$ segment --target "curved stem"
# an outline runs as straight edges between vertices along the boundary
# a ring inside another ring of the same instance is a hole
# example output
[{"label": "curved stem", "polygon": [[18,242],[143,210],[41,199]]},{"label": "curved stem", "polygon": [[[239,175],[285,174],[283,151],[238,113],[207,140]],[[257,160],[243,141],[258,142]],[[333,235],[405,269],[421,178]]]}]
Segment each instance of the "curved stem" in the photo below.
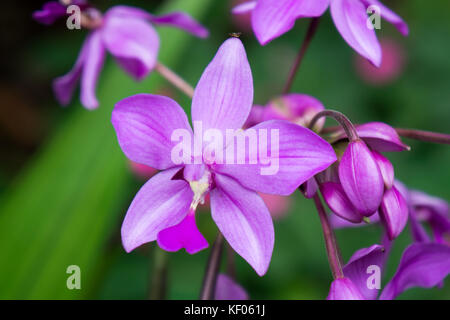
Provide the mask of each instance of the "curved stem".
[{"label": "curved stem", "polygon": [[155,70],[159,73],[170,83],[184,93],[189,97],[192,98],[194,94],[194,88],[191,86],[184,80],[174,72],[167,67],[162,64],[158,62],[157,63],[155,67]]},{"label": "curved stem", "polygon": [[215,241],[211,249],[211,252],[208,260],[200,296],[200,300],[213,300],[214,298],[215,290],[221,259],[224,239],[222,234],[219,232]]},{"label": "curved stem", "polygon": [[325,110],[316,114],[312,120],[311,121],[308,127],[313,128],[316,123],[320,118],[325,117],[331,117],[337,121],[341,125],[350,141],[354,141],[359,140],[359,136],[358,135],[355,127],[351,121],[343,114],[337,111],[331,110]]},{"label": "curved stem", "polygon": [[422,141],[443,144],[450,144],[450,135],[446,134],[427,131],[411,129],[395,128],[396,131],[400,136]]},{"label": "curved stem", "polygon": [[344,277],[342,269],[342,265],[340,260],[340,256],[334,232],[328,220],[328,218],[318,193],[317,192],[313,198],[318,212],[322,227],[326,248],[328,258],[333,277],[335,279]]},{"label": "curved stem", "polygon": [[154,249],[154,255],[153,257],[155,265],[154,267],[151,285],[149,295],[149,299],[154,300],[160,300],[165,299],[166,295],[167,282],[168,264],[168,258],[167,253],[155,246]]},{"label": "curved stem", "polygon": [[234,280],[236,279],[236,268],[234,262],[234,251],[229,244],[227,246],[226,244],[227,260],[226,270],[228,275]]},{"label": "curved stem", "polygon": [[295,61],[289,73],[288,79],[283,90],[283,94],[288,93],[291,89],[293,82],[298,71],[301,65],[303,59],[313,37],[316,33],[319,22],[319,18],[315,17],[317,18],[312,18],[308,28],[307,32]]}]

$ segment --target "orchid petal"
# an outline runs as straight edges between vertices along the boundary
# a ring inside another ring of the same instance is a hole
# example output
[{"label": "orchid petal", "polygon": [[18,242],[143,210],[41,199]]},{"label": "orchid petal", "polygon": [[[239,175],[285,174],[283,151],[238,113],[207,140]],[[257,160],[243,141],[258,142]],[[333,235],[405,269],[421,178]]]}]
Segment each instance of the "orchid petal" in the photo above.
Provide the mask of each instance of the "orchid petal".
[{"label": "orchid petal", "polygon": [[219,274],[217,278],[215,293],[215,300],[247,300],[249,299],[248,295],[244,289],[232,279],[228,276],[224,274]]},{"label": "orchid petal", "polygon": [[66,15],[66,7],[59,2],[57,1],[49,1],[44,4],[41,10],[35,11],[32,16],[33,18],[34,19],[40,23],[47,25],[53,24],[56,20]]},{"label": "orchid petal", "polygon": [[254,10],[255,6],[256,8],[257,1],[249,1],[242,3],[232,8],[232,13],[235,14],[245,14]]},{"label": "orchid petal", "polygon": [[189,15],[183,12],[175,12],[159,16],[153,16],[150,20],[153,24],[164,25],[175,27],[181,29],[201,38],[206,38],[209,34],[208,30]]},{"label": "orchid petal", "polygon": [[171,153],[176,144],[171,138],[175,130],[182,130],[192,137],[192,132],[186,115],[182,108],[172,99],[162,96],[147,94],[139,94],[123,99],[117,103],[112,113],[112,123],[116,132],[119,144],[127,157],[131,160],[161,170],[179,165],[182,163],[174,163],[172,159]]},{"label": "orchid petal", "polygon": [[380,219],[377,211],[376,213],[371,216],[370,216],[369,220],[371,220],[369,222],[353,223],[340,217],[336,215],[331,215],[330,218],[330,222],[333,228],[336,229],[347,228],[362,227],[372,225],[379,222]]},{"label": "orchid petal", "polygon": [[98,107],[98,101],[95,94],[97,82],[101,69],[102,69],[105,57],[105,49],[102,42],[100,31],[94,31],[86,41],[88,41],[86,52],[86,56],[81,75],[81,81],[80,88],[81,94],[80,99],[82,104],[88,109],[94,109]]},{"label": "orchid petal", "polygon": [[112,54],[123,69],[137,80],[143,79],[156,65],[159,47],[159,37],[154,28],[149,23],[144,20],[117,14],[110,14],[105,17],[102,29],[102,34],[104,43],[109,52]]},{"label": "orchid petal", "polygon": [[[240,149],[238,143],[229,143],[225,151],[228,157],[232,153],[233,160],[239,158],[239,154],[245,154],[245,163],[240,163],[236,161],[232,164],[216,165],[215,170],[233,177],[239,181],[245,187],[257,191],[271,194],[288,195],[295,191],[299,186],[319,172],[324,170],[336,161],[336,156],[330,144],[310,130],[292,123],[281,120],[266,121],[246,130],[243,134],[255,132],[254,136],[258,136],[259,143],[249,141],[249,145],[257,145],[257,148],[250,148],[249,152]],[[262,133],[266,133],[266,141],[261,137]],[[278,135],[278,140],[273,137]],[[266,151],[262,146],[267,146]],[[257,161],[251,162],[252,159]]]},{"label": "orchid petal", "polygon": [[188,213],[189,207],[193,198],[193,194],[188,183],[183,180],[171,180],[179,169],[178,167],[159,173],[152,178],[139,190],[129,208],[122,225],[121,232],[123,246],[128,253],[142,244],[156,240],[159,232],[181,222]]},{"label": "orchid petal", "polygon": [[416,243],[411,245],[405,250],[396,273],[389,283],[385,287],[380,296],[380,300],[392,300],[409,288],[416,287],[430,288],[435,286],[442,282],[450,272],[450,247],[447,245],[431,243]]},{"label": "orchid petal", "polygon": [[144,20],[148,20],[152,18],[152,15],[144,10],[136,7],[121,5],[116,6],[112,7],[104,14],[104,18],[107,19],[110,17],[125,18],[131,18]]},{"label": "orchid petal", "polygon": [[350,143],[344,153],[339,166],[339,175],[340,181],[345,192],[350,201],[360,213],[365,216],[370,216],[377,210],[381,202],[384,190],[383,180],[377,164],[370,151],[364,142],[358,140]]},{"label": "orchid petal", "polygon": [[275,1],[271,0],[258,0],[256,6],[252,13],[252,23],[253,29],[257,38],[262,45],[264,45],[292,29],[295,23],[296,19],[308,17],[317,17],[323,15],[329,4],[329,0],[279,0]]},{"label": "orchid petal", "polygon": [[342,218],[354,223],[359,223],[362,221],[362,217],[347,197],[342,187],[339,183],[331,182],[326,182],[320,185],[320,189],[324,199],[331,211]]},{"label": "orchid petal", "polygon": [[366,300],[362,294],[359,290],[351,280],[347,278],[337,278],[332,282],[327,300]]},{"label": "orchid petal", "polygon": [[264,275],[268,269],[272,254],[274,243],[274,234],[273,223],[269,212],[261,197],[254,192],[242,187],[238,182],[231,178],[217,173],[215,177],[216,188],[211,191],[211,209],[212,217],[221,232],[231,247],[249,263],[260,276]]},{"label": "orchid petal", "polygon": [[384,123],[378,122],[371,122],[360,125],[356,127],[358,135],[373,149],[379,152],[402,151],[409,150],[409,146],[405,145],[401,140],[394,128]]},{"label": "orchid petal", "polygon": [[196,87],[192,102],[192,122],[201,122],[204,131],[211,128],[225,131],[227,129],[240,129],[244,124],[250,112],[252,106],[253,94],[253,83],[251,71],[244,47],[239,39],[235,38],[230,38],[223,43],[215,56],[203,73]]},{"label": "orchid petal", "polygon": [[196,225],[194,212],[191,212],[178,224],[162,230],[157,235],[157,240],[159,247],[167,251],[174,252],[184,248],[190,254],[194,254],[208,247],[208,242],[200,232]]},{"label": "orchid petal", "polygon": [[403,230],[408,220],[408,206],[406,201],[398,190],[394,187],[390,188],[392,189],[386,191],[383,197],[381,204],[380,216],[381,220],[385,227],[388,234],[390,240],[395,239]]},{"label": "orchid petal", "polygon": [[[379,290],[379,283],[371,283],[372,277],[369,275],[374,275],[373,280],[378,275],[378,279],[380,279],[389,252],[383,246],[375,244],[368,248],[361,249],[355,252],[343,269],[345,277],[349,278],[367,300],[374,300],[377,298]],[[374,272],[379,272],[375,275]],[[376,270],[375,267],[379,267]]]},{"label": "orchid petal", "polygon": [[382,18],[383,18],[394,25],[402,35],[407,36],[409,33],[409,29],[407,24],[403,21],[401,17],[377,0],[362,0],[363,3],[367,6],[376,6],[379,8],[379,12]]},{"label": "orchid petal", "polygon": [[376,36],[375,30],[372,29],[367,26],[368,18],[365,7],[362,2],[351,0],[333,0],[330,5],[331,13],[334,23],[339,32],[346,42],[356,51],[361,55],[370,61],[377,67],[381,66],[382,55],[381,48]]},{"label": "orchid petal", "polygon": [[392,163],[385,157],[381,154],[375,151],[372,151],[372,154],[379,168],[386,188],[389,189],[394,185],[394,169]]}]

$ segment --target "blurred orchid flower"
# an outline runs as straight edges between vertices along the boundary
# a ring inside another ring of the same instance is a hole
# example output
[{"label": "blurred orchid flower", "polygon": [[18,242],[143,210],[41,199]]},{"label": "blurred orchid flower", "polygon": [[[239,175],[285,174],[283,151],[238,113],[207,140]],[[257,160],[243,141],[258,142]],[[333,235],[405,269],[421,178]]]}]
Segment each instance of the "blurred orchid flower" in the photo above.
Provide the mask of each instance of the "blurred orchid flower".
[{"label": "blurred orchid flower", "polygon": [[[310,130],[282,120],[264,121],[251,129],[278,130],[279,171],[271,175],[260,175],[261,163],[227,164],[204,158],[207,145],[201,145],[202,155],[200,164],[175,164],[170,153],[179,144],[170,138],[174,130],[181,129],[193,139],[199,134],[196,123],[201,123],[204,130],[210,128],[220,132],[242,128],[250,112],[253,100],[253,81],[251,71],[242,42],[236,38],[230,38],[222,44],[216,55],[206,69],[195,89],[191,109],[194,131],[190,126],[186,115],[182,108],[170,98],[147,94],[141,94],[129,97],[117,103],[112,114],[112,122],[116,132],[119,144],[127,157],[135,162],[142,163],[162,171],[149,180],[137,194],[130,206],[122,226],[122,240],[125,250],[129,252],[142,244],[157,240],[160,247],[168,251],[176,251],[184,247],[188,253],[193,254],[207,247],[208,243],[197,228],[195,222],[195,210],[206,194],[210,194],[212,218],[231,247],[247,261],[259,275],[264,275],[270,263],[274,242],[273,224],[269,211],[257,192],[282,195],[288,195],[295,191],[302,183],[327,167],[336,160],[335,154],[328,143]],[[233,142],[225,148],[235,147]]]},{"label": "blurred orchid flower", "polygon": [[292,29],[297,19],[311,17],[321,17],[329,6],[332,18],[336,27],[343,38],[354,50],[367,59],[377,67],[381,66],[382,56],[381,48],[377,39],[375,31],[373,26],[369,27],[370,21],[368,14],[369,8],[376,8],[375,13],[391,23],[398,29],[400,33],[406,36],[409,32],[407,24],[395,13],[385,6],[379,0],[257,0],[244,3],[237,6],[231,11],[235,14],[243,14],[252,11],[252,26],[255,34],[260,43],[264,45]]},{"label": "blurred orchid flower", "polygon": [[215,300],[248,300],[249,298],[247,292],[237,283],[233,279],[227,275],[223,274],[218,274],[216,286],[215,291]]},{"label": "blurred orchid flower", "polygon": [[[380,300],[392,300],[411,287],[417,287],[430,288],[440,284],[450,272],[450,247],[445,245],[433,243],[415,243],[406,248],[402,256],[400,263],[394,276],[385,286],[379,297]],[[343,269],[345,280],[339,279],[333,281],[328,298],[337,300],[352,299],[357,299],[372,300],[377,299],[380,287],[380,280],[375,277],[381,277],[389,252],[389,246],[374,245],[370,247],[358,250],[350,259],[346,266]],[[378,271],[374,271],[376,267]]]},{"label": "blurred orchid flower", "polygon": [[[98,27],[94,28],[88,35],[82,46],[81,50],[73,68],[69,73],[56,79],[52,85],[57,99],[61,105],[68,105],[79,80],[81,89],[81,102],[86,109],[96,109],[99,104],[95,93],[98,78],[104,63],[106,51],[111,54],[125,71],[136,80],[143,80],[156,66],[159,47],[159,38],[153,24],[171,26],[181,29],[203,38],[208,36],[208,31],[191,17],[183,12],[175,12],[160,16],[154,16],[141,9],[127,6],[115,6],[108,10],[103,17],[98,13]],[[35,13],[35,18],[39,21],[53,22],[55,17],[59,14],[59,6],[51,2],[44,5],[44,13]]]}]

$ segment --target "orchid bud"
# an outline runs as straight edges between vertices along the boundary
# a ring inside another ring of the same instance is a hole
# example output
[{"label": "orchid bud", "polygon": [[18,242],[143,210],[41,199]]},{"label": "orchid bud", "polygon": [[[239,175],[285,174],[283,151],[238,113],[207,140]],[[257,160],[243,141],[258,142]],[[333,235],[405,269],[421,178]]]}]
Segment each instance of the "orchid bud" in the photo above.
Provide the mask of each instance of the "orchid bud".
[{"label": "orchid bud", "polygon": [[396,238],[400,234],[404,228],[407,222],[408,218],[408,206],[406,201],[402,195],[397,189],[396,187],[392,187],[391,189],[386,191],[384,195],[382,200],[380,214],[380,218],[386,229],[389,239],[392,240]]},{"label": "orchid bud", "polygon": [[358,223],[362,222],[362,217],[347,197],[342,187],[339,183],[331,182],[326,182],[320,185],[320,189],[324,199],[328,206],[335,214],[344,219],[354,223]]},{"label": "orchid bud", "polygon": [[346,278],[338,278],[332,282],[327,300],[365,300],[364,296],[362,295],[360,291],[356,286],[350,279]]},{"label": "orchid bud", "polygon": [[380,153],[376,151],[372,151],[372,154],[379,167],[386,189],[391,189],[394,183],[394,169],[392,163],[385,157]]},{"label": "orchid bud", "polygon": [[342,157],[339,167],[339,177],[344,191],[350,201],[362,216],[369,216],[376,212],[381,202],[384,190],[383,179],[376,161],[371,152],[362,140],[357,140],[349,143],[347,148]]},{"label": "orchid bud", "polygon": [[317,192],[318,186],[318,185],[314,177],[313,177],[300,186],[299,190],[302,192],[305,197],[305,198],[310,199],[314,197]]}]

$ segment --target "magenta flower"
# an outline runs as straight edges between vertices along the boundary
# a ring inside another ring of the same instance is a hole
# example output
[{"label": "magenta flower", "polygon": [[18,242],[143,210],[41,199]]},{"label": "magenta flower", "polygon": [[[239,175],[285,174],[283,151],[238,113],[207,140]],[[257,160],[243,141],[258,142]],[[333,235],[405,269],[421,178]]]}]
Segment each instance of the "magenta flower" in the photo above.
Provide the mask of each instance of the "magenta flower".
[{"label": "magenta flower", "polygon": [[248,300],[249,298],[247,293],[244,288],[237,283],[229,276],[224,274],[218,274],[215,291],[215,297],[214,295],[215,300]]},{"label": "magenta flower", "polygon": [[[440,284],[450,272],[450,247],[441,244],[427,243],[416,243],[409,246],[404,252],[396,272],[392,279],[387,283],[379,297],[380,300],[392,300],[409,288],[416,287],[430,288]],[[375,245],[368,248],[360,249],[351,257],[349,261],[343,269],[344,275],[346,280],[340,279],[334,281],[331,286],[329,297],[336,299],[359,299],[372,300],[377,299],[380,287],[380,279],[376,277],[383,274],[385,265],[390,249],[390,244],[388,241],[387,246]],[[339,281],[341,284],[334,283]]]},{"label": "magenta flower", "polygon": [[[122,226],[122,240],[125,250],[129,252],[142,244],[157,240],[159,246],[168,251],[176,251],[182,248],[192,254],[205,248],[209,245],[195,225],[195,210],[206,194],[210,193],[211,211],[212,217],[222,234],[234,250],[239,254],[261,275],[265,274],[270,261],[274,242],[274,233],[271,215],[257,192],[272,194],[288,195],[295,191],[302,183],[327,167],[336,160],[335,153],[328,143],[310,130],[283,120],[266,121],[246,130],[274,130],[279,133],[278,148],[272,149],[270,144],[266,149],[271,151],[264,160],[279,160],[279,170],[270,175],[262,175],[260,170],[267,166],[263,162],[231,164],[220,162],[209,151],[212,144],[200,144],[199,162],[192,164],[189,157],[184,163],[175,163],[172,159],[172,152],[179,144],[171,139],[172,133],[181,129],[192,139],[200,137],[199,123],[204,130],[211,129],[219,133],[242,128],[250,112],[253,98],[253,82],[250,68],[243,45],[239,39],[231,38],[224,42],[211,62],[205,70],[195,90],[191,111],[194,131],[190,126],[186,115],[181,107],[170,98],[147,94],[136,95],[118,102],[113,110],[112,121],[121,147],[126,156],[135,162],[142,163],[162,171],[147,182],[136,195],[127,213]],[[224,152],[236,146],[231,143],[227,145]],[[257,151],[250,151],[249,158]]]},{"label": "magenta flower", "polygon": [[330,7],[332,18],[337,29],[346,42],[357,52],[378,67],[381,65],[382,55],[381,49],[374,29],[368,27],[368,19],[367,10],[370,6],[374,6],[378,9],[380,16],[394,25],[405,37],[409,32],[407,24],[396,14],[377,0],[259,0],[257,1],[250,1],[234,8],[232,13],[241,14],[252,11],[252,26],[255,34],[260,43],[264,45],[292,29],[297,19],[311,17],[318,17],[324,14],[329,5]]},{"label": "magenta flower", "polygon": [[108,10],[103,17],[99,27],[91,31],[88,35],[72,70],[67,74],[56,79],[52,85],[57,99],[61,105],[67,105],[70,101],[79,79],[81,90],[80,98],[82,105],[88,109],[94,109],[98,107],[98,101],[95,94],[98,77],[103,66],[106,51],[112,55],[120,66],[131,76],[137,80],[145,78],[156,66],[159,47],[159,37],[152,24],[173,26],[182,29],[199,37],[204,37],[208,36],[208,31],[188,15],[181,12],[176,12],[160,16],[154,16],[138,8],[123,6],[117,6]]},{"label": "magenta flower", "polygon": [[[59,1],[51,1],[44,3],[42,9],[34,12],[33,13],[33,18],[40,23],[47,25],[53,24],[57,20],[67,15],[67,7]],[[86,0],[75,0],[70,2],[71,4],[79,6],[82,11],[89,7]]]}]

